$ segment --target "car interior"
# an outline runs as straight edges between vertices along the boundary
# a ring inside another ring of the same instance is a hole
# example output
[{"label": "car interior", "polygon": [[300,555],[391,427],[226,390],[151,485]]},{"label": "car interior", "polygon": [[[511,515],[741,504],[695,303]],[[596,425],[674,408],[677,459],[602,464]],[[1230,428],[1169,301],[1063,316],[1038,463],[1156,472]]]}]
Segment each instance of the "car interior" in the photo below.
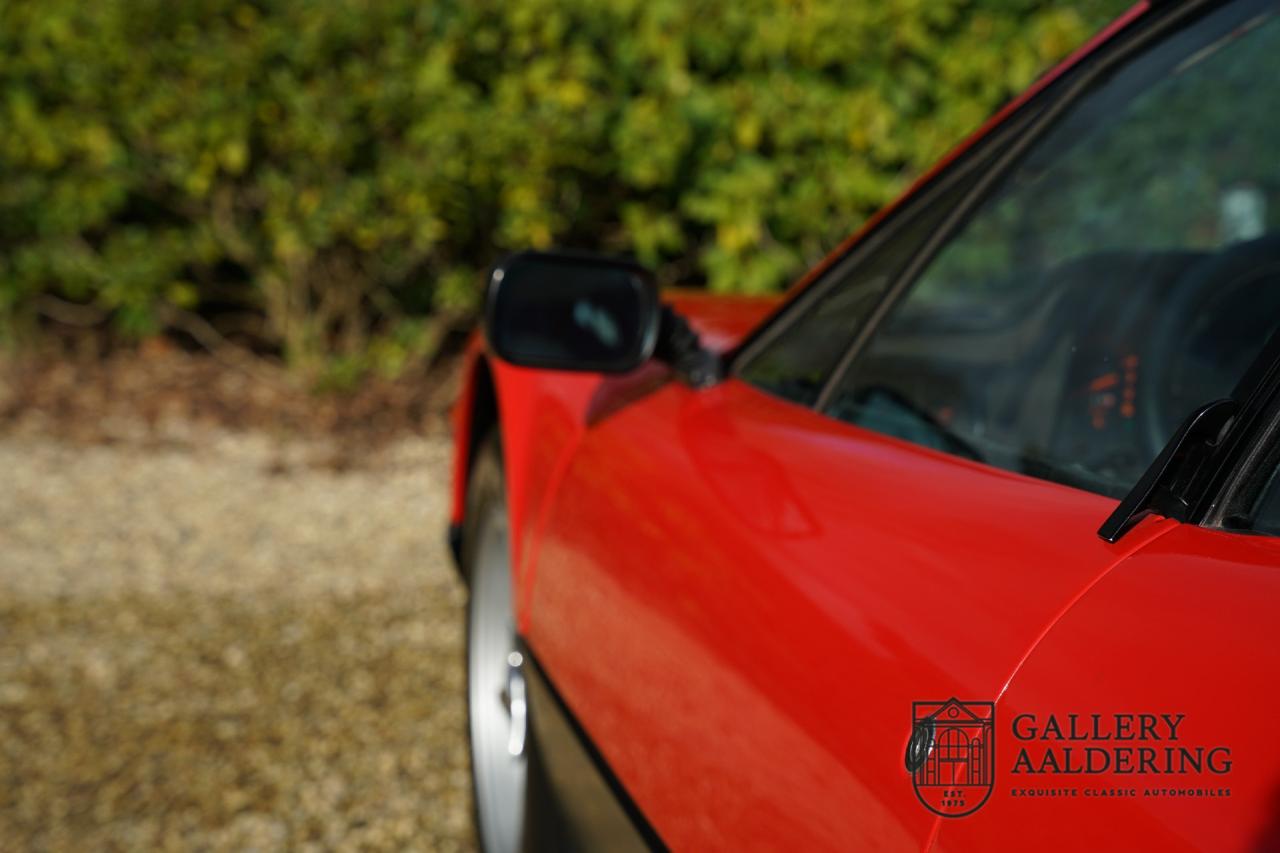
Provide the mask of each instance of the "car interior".
[{"label": "car interior", "polygon": [[1280,235],[1271,235],[1209,251],[1104,252],[1068,261],[1046,271],[1021,270],[1013,275],[1023,284],[1008,289],[1018,296],[981,316],[936,303],[893,317],[842,387],[830,410],[834,416],[889,434],[1010,469],[1063,480],[1112,495],[1123,494],[1166,443],[1182,419],[1201,403],[1226,396],[1280,321]]},{"label": "car interior", "polygon": [[1262,80],[1280,44],[1280,28],[1273,11],[1226,11],[1170,39],[1113,75],[1067,110],[1000,181],[892,307],[837,384],[826,411],[833,416],[895,436],[1005,468],[1120,497],[1131,487],[1188,415],[1199,406],[1228,395],[1280,321],[1280,183],[1272,151],[1280,123]]}]

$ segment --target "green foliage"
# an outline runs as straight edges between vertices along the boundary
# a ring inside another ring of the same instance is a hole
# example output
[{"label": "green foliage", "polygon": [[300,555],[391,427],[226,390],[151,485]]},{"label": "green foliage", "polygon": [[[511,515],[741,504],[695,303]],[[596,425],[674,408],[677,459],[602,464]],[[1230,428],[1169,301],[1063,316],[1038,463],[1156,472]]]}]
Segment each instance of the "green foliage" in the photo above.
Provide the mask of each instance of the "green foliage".
[{"label": "green foliage", "polygon": [[238,0],[3,0],[0,17],[0,322],[10,329],[35,314],[41,295],[98,306],[127,334],[145,335],[167,325],[177,311],[194,311],[282,352],[295,364],[393,362],[414,348],[403,318],[474,309],[483,268],[506,250],[561,244],[636,254],[670,281],[704,282],[718,291],[763,292],[778,288],[821,255],[1047,65],[1065,54],[1122,5],[1094,2],[1086,13],[1020,0],[598,0]]}]

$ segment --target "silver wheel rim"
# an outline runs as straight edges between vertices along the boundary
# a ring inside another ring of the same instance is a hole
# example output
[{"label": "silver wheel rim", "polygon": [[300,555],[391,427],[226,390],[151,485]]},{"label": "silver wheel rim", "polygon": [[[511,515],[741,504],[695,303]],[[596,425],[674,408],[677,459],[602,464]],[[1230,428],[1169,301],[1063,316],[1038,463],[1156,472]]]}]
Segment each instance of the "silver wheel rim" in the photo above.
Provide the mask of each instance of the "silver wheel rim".
[{"label": "silver wheel rim", "polygon": [[482,844],[487,853],[510,853],[519,849],[523,821],[526,768],[523,752],[526,720],[520,655],[516,652],[510,569],[505,513],[491,510],[480,519],[471,580],[468,627],[468,665],[470,734],[476,808]]}]

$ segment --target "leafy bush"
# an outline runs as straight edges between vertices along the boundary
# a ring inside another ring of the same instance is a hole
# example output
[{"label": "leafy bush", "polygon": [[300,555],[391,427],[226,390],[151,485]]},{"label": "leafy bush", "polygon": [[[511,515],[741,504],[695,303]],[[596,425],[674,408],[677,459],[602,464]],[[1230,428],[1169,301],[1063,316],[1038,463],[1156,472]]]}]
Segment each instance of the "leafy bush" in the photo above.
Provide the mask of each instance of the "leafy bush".
[{"label": "leafy bush", "polygon": [[430,317],[474,308],[483,267],[511,248],[558,244],[634,253],[669,281],[703,282],[718,291],[761,292],[777,289],[819,257],[989,113],[1121,7],[1104,1],[1082,10],[1044,8],[1028,0],[584,0],[235,0],[7,0],[0,7],[0,318],[8,332],[31,327],[36,313],[98,309],[124,334],[139,336],[182,323],[272,348],[304,367],[333,359],[395,367],[407,354],[431,346]]}]

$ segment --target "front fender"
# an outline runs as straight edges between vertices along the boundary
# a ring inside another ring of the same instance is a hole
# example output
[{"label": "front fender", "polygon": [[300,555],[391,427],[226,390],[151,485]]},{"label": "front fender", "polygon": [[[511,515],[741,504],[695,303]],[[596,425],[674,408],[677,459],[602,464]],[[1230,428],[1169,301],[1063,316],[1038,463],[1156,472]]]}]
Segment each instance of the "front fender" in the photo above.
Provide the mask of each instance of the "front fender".
[{"label": "front fender", "polygon": [[518,617],[527,598],[542,513],[567,465],[586,424],[586,413],[595,392],[602,382],[600,375],[516,368],[491,356],[478,333],[471,338],[464,353],[462,387],[451,414],[454,443],[450,516],[450,540],[456,560],[465,522],[467,485],[475,446],[492,427],[500,430],[507,493],[509,534]]}]

